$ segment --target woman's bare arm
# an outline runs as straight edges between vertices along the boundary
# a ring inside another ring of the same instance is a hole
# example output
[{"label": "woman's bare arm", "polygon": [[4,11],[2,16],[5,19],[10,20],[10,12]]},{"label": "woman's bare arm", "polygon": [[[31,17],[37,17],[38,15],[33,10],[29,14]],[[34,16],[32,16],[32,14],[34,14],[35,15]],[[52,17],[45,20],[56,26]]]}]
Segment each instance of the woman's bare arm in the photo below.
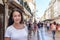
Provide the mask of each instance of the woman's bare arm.
[{"label": "woman's bare arm", "polygon": [[5,37],[4,40],[11,40],[10,37]]}]

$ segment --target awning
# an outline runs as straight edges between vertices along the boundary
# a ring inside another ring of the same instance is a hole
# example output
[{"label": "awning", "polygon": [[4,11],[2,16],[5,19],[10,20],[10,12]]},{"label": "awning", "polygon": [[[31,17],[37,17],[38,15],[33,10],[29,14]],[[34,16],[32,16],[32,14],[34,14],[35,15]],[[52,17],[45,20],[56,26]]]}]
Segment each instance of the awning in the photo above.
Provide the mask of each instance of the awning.
[{"label": "awning", "polygon": [[53,21],[55,19],[47,19],[42,22],[49,21]]},{"label": "awning", "polygon": [[10,2],[8,3],[12,4],[21,9],[23,9],[23,6],[20,4],[18,4],[20,3],[15,0],[8,1]]},{"label": "awning", "polygon": [[31,17],[32,16],[24,7],[25,14]]}]

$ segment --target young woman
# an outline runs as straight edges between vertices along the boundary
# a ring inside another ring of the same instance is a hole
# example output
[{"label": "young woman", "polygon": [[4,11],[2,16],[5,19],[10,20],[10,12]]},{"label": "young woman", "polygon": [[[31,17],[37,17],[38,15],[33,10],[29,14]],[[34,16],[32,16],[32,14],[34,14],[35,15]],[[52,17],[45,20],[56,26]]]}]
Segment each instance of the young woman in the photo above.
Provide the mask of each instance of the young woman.
[{"label": "young woman", "polygon": [[28,35],[27,26],[24,25],[23,20],[22,11],[17,9],[14,9],[11,14],[8,21],[8,27],[5,33],[5,40],[27,40]]},{"label": "young woman", "polygon": [[56,30],[56,22],[52,22],[54,23],[51,23],[51,29],[53,37],[53,40],[55,40],[55,36]]}]

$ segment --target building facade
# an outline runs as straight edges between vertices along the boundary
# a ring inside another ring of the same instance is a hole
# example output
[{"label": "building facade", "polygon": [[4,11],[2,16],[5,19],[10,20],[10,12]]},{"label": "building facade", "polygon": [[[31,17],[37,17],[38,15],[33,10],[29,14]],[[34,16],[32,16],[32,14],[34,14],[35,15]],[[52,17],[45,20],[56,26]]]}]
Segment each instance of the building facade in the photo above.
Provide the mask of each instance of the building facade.
[{"label": "building facade", "polygon": [[60,10],[59,12],[60,8],[59,10],[60,6],[59,3],[60,5],[60,0],[51,0],[49,4],[49,6],[45,11],[44,15],[43,15],[45,20],[50,19],[55,19],[52,21],[57,21],[55,22],[60,23],[60,20],[59,22],[60,18],[59,19],[60,15]]},{"label": "building facade", "polygon": [[[35,0],[24,0],[24,2],[30,7],[28,8],[32,10],[29,10],[29,11],[31,15],[29,19],[29,17],[27,18],[27,22],[30,18],[32,20],[33,23],[35,15],[36,7]],[[25,11],[25,7],[24,10],[27,14],[28,13],[26,9]]]}]

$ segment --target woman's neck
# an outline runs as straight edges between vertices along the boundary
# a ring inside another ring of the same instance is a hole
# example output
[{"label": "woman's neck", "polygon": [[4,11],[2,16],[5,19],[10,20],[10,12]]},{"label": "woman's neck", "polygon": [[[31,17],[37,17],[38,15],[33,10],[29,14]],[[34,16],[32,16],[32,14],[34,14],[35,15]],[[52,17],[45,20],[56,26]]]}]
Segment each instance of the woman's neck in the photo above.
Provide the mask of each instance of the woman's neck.
[{"label": "woman's neck", "polygon": [[18,29],[22,29],[23,28],[23,24],[15,23],[14,22],[13,26]]}]

